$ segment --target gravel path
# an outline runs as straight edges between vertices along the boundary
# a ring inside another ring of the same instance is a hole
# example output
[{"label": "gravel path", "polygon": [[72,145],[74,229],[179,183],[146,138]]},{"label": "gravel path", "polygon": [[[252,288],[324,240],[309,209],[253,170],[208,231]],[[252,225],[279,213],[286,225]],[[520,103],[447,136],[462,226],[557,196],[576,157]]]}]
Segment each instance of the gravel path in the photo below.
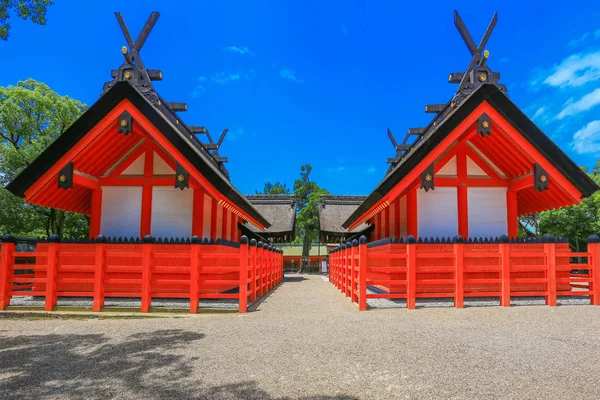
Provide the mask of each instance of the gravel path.
[{"label": "gravel path", "polygon": [[355,399],[420,398],[492,399],[496,398],[599,399],[600,392],[600,308],[588,305],[552,307],[547,306],[442,308],[382,309],[360,312],[329,283],[318,276],[294,275],[246,314],[200,314],[184,318],[49,320],[0,319],[0,398],[37,399],[89,398],[144,399],[180,398],[237,399]]}]

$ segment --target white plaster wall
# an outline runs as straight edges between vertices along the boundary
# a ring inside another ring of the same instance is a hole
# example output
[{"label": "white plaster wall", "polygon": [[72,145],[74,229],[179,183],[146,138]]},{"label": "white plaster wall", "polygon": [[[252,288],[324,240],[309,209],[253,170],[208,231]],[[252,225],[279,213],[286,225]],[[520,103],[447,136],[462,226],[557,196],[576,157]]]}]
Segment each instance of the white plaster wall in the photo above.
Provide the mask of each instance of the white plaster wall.
[{"label": "white plaster wall", "polygon": [[450,187],[442,187],[426,192],[422,188],[417,192],[418,226],[418,235],[421,237],[455,237],[458,233],[458,218],[457,195],[457,189]]},{"label": "white plaster wall", "polygon": [[436,175],[438,176],[442,175],[447,176],[456,176],[457,174],[457,161],[456,156],[453,156],[438,172]]},{"label": "white plaster wall", "polygon": [[121,173],[121,175],[143,175],[144,171],[145,155],[141,154],[138,158]]},{"label": "white plaster wall", "polygon": [[467,175],[470,176],[489,176],[468,156],[466,157],[467,169]]},{"label": "white plaster wall", "polygon": [[193,190],[188,189],[182,190],[167,186],[162,186],[158,187],[153,187],[152,200],[151,233],[153,237],[166,237],[170,238],[187,237],[191,236],[193,212]]},{"label": "white plaster wall", "polygon": [[469,237],[495,237],[503,235],[507,235],[507,217],[506,194],[506,188],[468,188]]},{"label": "white plaster wall", "polygon": [[102,187],[102,195],[101,234],[108,237],[139,237],[140,231],[141,211],[142,187]]},{"label": "white plaster wall", "polygon": [[153,153],[153,166],[154,172],[153,170],[154,175],[171,175],[175,172],[157,153]]}]

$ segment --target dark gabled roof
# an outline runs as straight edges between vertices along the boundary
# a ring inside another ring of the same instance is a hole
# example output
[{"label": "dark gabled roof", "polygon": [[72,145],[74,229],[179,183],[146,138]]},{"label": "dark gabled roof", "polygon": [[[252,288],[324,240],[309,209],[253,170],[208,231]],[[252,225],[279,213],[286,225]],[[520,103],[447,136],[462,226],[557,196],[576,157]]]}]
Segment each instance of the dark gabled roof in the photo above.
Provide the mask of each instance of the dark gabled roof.
[{"label": "dark gabled roof", "polygon": [[[293,233],[295,228],[296,207],[296,203],[294,195],[289,194],[259,194],[255,195],[245,195],[246,199],[272,224],[269,228],[265,230],[263,234],[274,234]],[[254,232],[259,232],[254,226],[246,224],[249,229]]]},{"label": "dark gabled roof", "polygon": [[378,202],[402,180],[410,171],[463,121],[466,117],[472,113],[479,104],[486,101],[492,106],[525,138],[567,178],[581,192],[583,197],[588,197],[599,189],[598,185],[537,127],[495,84],[484,84],[471,93],[462,103],[446,114],[431,130],[429,126],[427,132],[423,137],[380,183],[361,205],[346,219],[342,226],[347,228]]},{"label": "dark gabled roof", "polygon": [[23,197],[26,190],[35,182],[95,126],[113,109],[124,99],[128,99],[178,150],[215,188],[232,202],[265,227],[269,227],[270,223],[234,188],[227,178],[215,165],[211,157],[193,137],[187,137],[184,131],[171,122],[175,116],[166,107],[158,108],[152,105],[140,92],[125,81],[119,81],[95,103],[76,121],[11,182],[5,187],[17,196]]},{"label": "dark gabled roof", "polygon": [[[342,225],[351,214],[363,203],[367,196],[330,195],[326,195],[321,197],[319,205],[319,215],[320,229],[322,232],[335,233],[348,233],[348,230],[342,227]],[[354,230],[359,232],[368,227],[366,223],[358,227]]]}]

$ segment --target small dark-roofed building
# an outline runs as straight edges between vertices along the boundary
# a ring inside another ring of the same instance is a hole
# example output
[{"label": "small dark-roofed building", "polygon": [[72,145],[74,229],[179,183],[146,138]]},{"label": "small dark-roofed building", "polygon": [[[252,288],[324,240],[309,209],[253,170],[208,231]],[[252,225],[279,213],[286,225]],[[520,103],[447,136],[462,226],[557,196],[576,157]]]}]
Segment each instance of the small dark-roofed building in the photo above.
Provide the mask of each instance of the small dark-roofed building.
[{"label": "small dark-roofed building", "polygon": [[264,216],[266,220],[270,222],[271,226],[263,231],[250,224],[239,225],[242,232],[250,238],[275,243],[284,243],[293,241],[295,231],[296,201],[293,194],[257,194],[255,195],[247,195],[245,196],[249,203]]},{"label": "small dark-roofed building", "polygon": [[368,196],[330,195],[326,195],[321,198],[319,207],[320,241],[323,243],[342,243],[356,238],[364,234],[368,239],[373,226],[365,222],[351,231],[349,231],[341,226],[356,210]]}]

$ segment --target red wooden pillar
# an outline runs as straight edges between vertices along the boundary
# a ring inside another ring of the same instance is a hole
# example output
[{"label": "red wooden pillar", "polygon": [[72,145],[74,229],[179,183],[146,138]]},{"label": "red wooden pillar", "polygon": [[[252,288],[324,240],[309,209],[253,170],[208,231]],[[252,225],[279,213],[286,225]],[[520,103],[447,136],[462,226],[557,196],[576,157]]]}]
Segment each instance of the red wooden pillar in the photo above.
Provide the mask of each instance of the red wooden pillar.
[{"label": "red wooden pillar", "polygon": [[94,238],[100,235],[101,223],[102,196],[102,189],[91,190],[91,205],[90,220],[89,237]]},{"label": "red wooden pillar", "polygon": [[94,311],[99,313],[104,305],[104,287],[105,265],[105,245],[106,239],[102,236],[96,236],[95,251],[94,287],[93,310]]},{"label": "red wooden pillar", "polygon": [[142,282],[141,305],[141,312],[148,312],[151,306],[151,277],[153,242],[153,238],[150,236],[146,236],[143,238],[142,251]]},{"label": "red wooden pillar", "polygon": [[10,304],[12,288],[12,279],[14,266],[15,238],[8,234],[3,236],[2,241],[0,257],[0,310],[4,310]]},{"label": "red wooden pillar", "polygon": [[465,246],[459,238],[455,238],[454,248],[455,260],[455,282],[454,305],[457,308],[464,308],[464,246]]},{"label": "red wooden pillar", "polygon": [[393,217],[395,222],[394,226],[395,230],[394,235],[398,240],[401,236],[401,231],[400,224],[401,226],[400,219],[400,197],[398,197],[395,202],[394,211],[394,217]]},{"label": "red wooden pillar", "polygon": [[469,234],[468,229],[468,189],[466,185],[467,175],[467,170],[466,153],[463,151],[459,151],[457,155],[457,173],[459,184],[457,188],[458,221],[458,234],[464,238],[468,238]]},{"label": "red wooden pillar", "polygon": [[554,243],[554,238],[550,235],[546,236],[546,240],[553,242],[551,243],[544,243],[544,251],[546,255],[547,263],[547,277],[548,281],[547,285],[548,294],[546,297],[546,304],[550,306],[557,306],[557,296],[556,267],[556,243]]},{"label": "red wooden pillar", "polygon": [[508,237],[503,237],[503,242],[499,246],[501,257],[501,277],[502,281],[501,286],[501,306],[506,307],[510,307],[511,303],[510,302],[511,297],[510,290],[511,290],[510,286],[510,271],[511,263],[510,246],[509,242]]},{"label": "red wooden pillar", "polygon": [[382,233],[383,238],[387,238],[390,237],[390,210],[389,206],[388,206],[381,211],[381,217],[383,225],[382,224],[383,231],[383,235]]},{"label": "red wooden pillar", "polygon": [[406,303],[408,309],[416,309],[416,270],[417,266],[416,249],[417,245],[414,237],[409,237],[407,241],[407,284]]},{"label": "red wooden pillar", "polygon": [[[151,225],[152,203],[152,186],[149,182],[143,184],[142,191],[141,220],[140,225],[140,237],[144,237],[151,234]],[[153,150],[150,142],[145,153],[144,170],[144,178],[150,180],[153,175]]]},{"label": "red wooden pillar", "polygon": [[229,228],[228,222],[228,218],[231,214],[226,208],[222,207],[221,231],[221,238],[227,240],[228,240],[228,226]]},{"label": "red wooden pillar", "polygon": [[367,253],[366,238],[363,234],[360,238],[358,250],[359,254],[359,293],[358,297],[359,307],[359,311],[365,311],[367,308],[367,290],[366,286],[367,278]]},{"label": "red wooden pillar", "polygon": [[47,260],[48,260],[46,276],[46,284],[45,307],[45,311],[52,311],[57,302],[57,286],[56,281],[58,273],[59,254],[60,246],[60,237],[57,235],[51,235],[49,239]]},{"label": "red wooden pillar", "polygon": [[238,217],[234,213],[230,213],[230,231],[231,241],[237,241],[242,239],[240,238],[242,237],[238,238],[237,219]]},{"label": "red wooden pillar", "polygon": [[418,214],[417,193],[417,189],[410,189],[407,193],[407,235],[410,236],[418,237]]},{"label": "red wooden pillar", "polygon": [[359,246],[358,240],[354,239],[352,242],[352,246],[350,252],[350,258],[351,260],[350,265],[351,271],[350,278],[351,276],[350,289],[350,296],[351,302],[358,302],[358,298],[356,293],[357,289],[357,284],[356,282],[358,278],[358,270],[357,272],[358,262],[357,258],[358,256],[358,244]]},{"label": "red wooden pillar", "polygon": [[239,312],[244,314],[247,310],[247,300],[248,294],[247,292],[248,286],[248,239],[246,236],[242,236],[240,244],[240,272],[239,280],[240,278],[239,287]]},{"label": "red wooden pillar", "polygon": [[211,220],[210,237],[215,240],[217,239],[217,213],[218,205],[217,200],[213,198],[212,200],[211,207]]},{"label": "red wooden pillar", "polygon": [[590,253],[589,262],[588,262],[591,269],[588,273],[591,273],[590,280],[590,290],[592,293],[590,299],[591,304],[596,306],[600,305],[600,239],[597,235],[593,235],[588,238],[588,252]]},{"label": "red wooden pillar", "polygon": [[257,243],[256,239],[250,239],[250,266],[252,279],[250,285],[250,301],[255,302],[257,298],[256,294],[257,290],[256,279],[257,281]]},{"label": "red wooden pillar", "polygon": [[192,236],[203,237],[204,213],[204,208],[205,194],[204,190],[200,187],[193,189],[193,202],[192,225]]},{"label": "red wooden pillar", "polygon": [[518,238],[518,223],[517,200],[517,191],[507,191],[506,195],[507,211],[507,230],[509,238]]},{"label": "red wooden pillar", "polygon": [[[199,300],[199,284],[200,262],[200,249],[201,237],[194,235],[192,238],[190,248],[190,313],[196,314],[198,312]],[[204,196],[203,192],[201,196]],[[193,194],[196,195],[196,192]]]}]

